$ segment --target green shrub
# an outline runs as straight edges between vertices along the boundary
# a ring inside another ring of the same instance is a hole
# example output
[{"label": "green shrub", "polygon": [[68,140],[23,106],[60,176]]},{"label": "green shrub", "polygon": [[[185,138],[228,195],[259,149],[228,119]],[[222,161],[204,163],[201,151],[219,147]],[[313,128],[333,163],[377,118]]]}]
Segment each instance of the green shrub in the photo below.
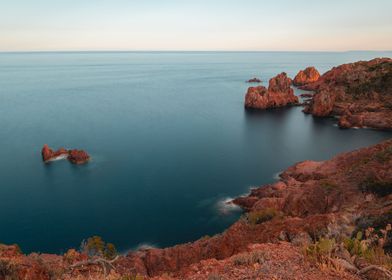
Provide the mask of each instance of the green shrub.
[{"label": "green shrub", "polygon": [[[384,163],[390,160],[392,156],[392,146],[390,146],[385,149],[376,153],[375,154],[374,156],[376,160],[380,162],[380,163]],[[392,103],[391,105],[391,110],[392,108]]]},{"label": "green shrub", "polygon": [[392,182],[386,181],[382,181],[378,179],[371,177],[370,177],[366,179],[360,184],[360,189],[364,192],[368,192],[373,193],[379,196],[386,196],[390,194],[392,194]]},{"label": "green shrub", "polygon": [[320,183],[320,186],[328,193],[330,193],[334,190],[338,189],[338,186],[335,184],[331,182],[324,180],[323,179]]},{"label": "green shrub", "polygon": [[117,254],[116,248],[115,248],[114,244],[110,243],[106,243],[100,236],[94,236],[89,238],[88,237],[87,241],[83,241],[81,245],[81,251],[85,253],[90,256],[99,256],[103,257],[107,259],[114,259]]},{"label": "green shrub", "polygon": [[233,257],[233,264],[238,266],[241,265],[251,265],[257,263],[261,264],[265,262],[266,256],[266,252],[259,250],[257,250],[250,253],[245,253],[239,254]]},{"label": "green shrub", "polygon": [[267,208],[265,209],[251,212],[247,214],[247,219],[250,224],[254,225],[263,223],[272,219],[280,214],[276,209],[271,208]]}]

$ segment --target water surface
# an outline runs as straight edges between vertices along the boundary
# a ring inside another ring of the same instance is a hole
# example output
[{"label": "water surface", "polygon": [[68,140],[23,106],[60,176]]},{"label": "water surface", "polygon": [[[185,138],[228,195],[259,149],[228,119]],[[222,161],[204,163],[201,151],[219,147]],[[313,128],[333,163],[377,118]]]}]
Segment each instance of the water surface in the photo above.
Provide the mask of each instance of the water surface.
[{"label": "water surface", "polygon": [[[0,226],[0,243],[18,243],[24,251],[63,252],[68,248],[79,246],[81,240],[93,235],[99,235],[116,245],[121,252],[145,244],[165,246],[193,240],[222,231],[237,219],[239,212],[226,212],[221,201],[248,192],[249,187],[273,182],[275,174],[296,162],[307,159],[320,160],[329,158],[337,153],[373,144],[392,137],[391,133],[369,130],[339,130],[332,119],[315,119],[302,113],[299,107],[261,112],[246,112],[243,107],[244,94],[248,86],[244,81],[256,75],[266,81],[279,72],[286,71],[291,77],[304,66],[313,65],[323,72],[338,64],[382,56],[391,57],[391,53],[359,52],[335,53],[233,53],[227,52],[187,53],[175,52],[167,53],[110,52],[106,53],[0,53]],[[92,161],[86,166],[75,166],[64,160],[45,165],[41,162],[40,151],[45,142],[53,147],[84,148],[92,155]]]}]

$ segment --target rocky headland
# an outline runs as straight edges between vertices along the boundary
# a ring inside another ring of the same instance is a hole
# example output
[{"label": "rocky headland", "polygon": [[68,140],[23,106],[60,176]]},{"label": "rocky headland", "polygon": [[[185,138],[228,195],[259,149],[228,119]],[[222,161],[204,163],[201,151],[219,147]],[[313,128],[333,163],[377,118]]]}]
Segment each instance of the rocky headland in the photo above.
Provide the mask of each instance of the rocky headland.
[{"label": "rocky headland", "polygon": [[76,164],[82,164],[86,163],[90,160],[90,156],[83,150],[71,149],[73,150],[68,150],[64,148],[61,148],[56,151],[52,150],[46,143],[43,147],[41,152],[42,158],[45,163],[49,163],[49,162],[61,159],[68,159],[71,163]]},{"label": "rocky headland", "polygon": [[311,114],[317,117],[325,117],[334,116],[339,118],[339,126],[343,128],[358,127],[360,128],[365,127],[388,130],[392,129],[392,59],[388,58],[379,58],[368,61],[362,61],[341,65],[332,69],[324,74],[315,82],[304,84],[299,88],[316,92],[310,103],[305,107],[304,112]]},{"label": "rocky headland", "polygon": [[245,107],[255,109],[264,109],[282,107],[290,105],[298,104],[299,101],[297,96],[294,95],[294,91],[291,87],[292,80],[288,77],[286,73],[282,73],[271,79],[270,78],[268,89],[265,86],[249,87],[247,93],[245,97]]}]

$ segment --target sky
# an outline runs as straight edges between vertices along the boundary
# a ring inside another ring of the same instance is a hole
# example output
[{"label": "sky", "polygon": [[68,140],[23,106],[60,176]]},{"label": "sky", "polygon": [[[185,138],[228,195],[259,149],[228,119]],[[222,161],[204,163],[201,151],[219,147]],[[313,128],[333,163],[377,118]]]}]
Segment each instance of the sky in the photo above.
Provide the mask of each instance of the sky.
[{"label": "sky", "polygon": [[148,51],[182,50],[267,51],[336,51],[359,50],[392,50],[392,0],[214,0],[0,0],[0,51],[80,51],[97,50],[144,50]]}]

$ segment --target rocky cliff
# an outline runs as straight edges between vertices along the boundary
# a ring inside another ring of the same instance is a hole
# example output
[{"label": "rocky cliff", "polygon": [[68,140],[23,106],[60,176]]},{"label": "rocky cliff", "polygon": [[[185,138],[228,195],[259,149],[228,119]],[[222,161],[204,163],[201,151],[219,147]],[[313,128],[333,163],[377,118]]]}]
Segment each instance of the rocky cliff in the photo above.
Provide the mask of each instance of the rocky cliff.
[{"label": "rocky cliff", "polygon": [[316,92],[310,104],[305,107],[304,111],[318,117],[335,116],[339,116],[339,126],[343,128],[356,127],[367,127],[379,129],[392,129],[392,59],[388,58],[381,58],[368,61],[363,61],[342,65],[334,68],[324,74],[315,82],[303,85],[301,89],[312,90]]}]

